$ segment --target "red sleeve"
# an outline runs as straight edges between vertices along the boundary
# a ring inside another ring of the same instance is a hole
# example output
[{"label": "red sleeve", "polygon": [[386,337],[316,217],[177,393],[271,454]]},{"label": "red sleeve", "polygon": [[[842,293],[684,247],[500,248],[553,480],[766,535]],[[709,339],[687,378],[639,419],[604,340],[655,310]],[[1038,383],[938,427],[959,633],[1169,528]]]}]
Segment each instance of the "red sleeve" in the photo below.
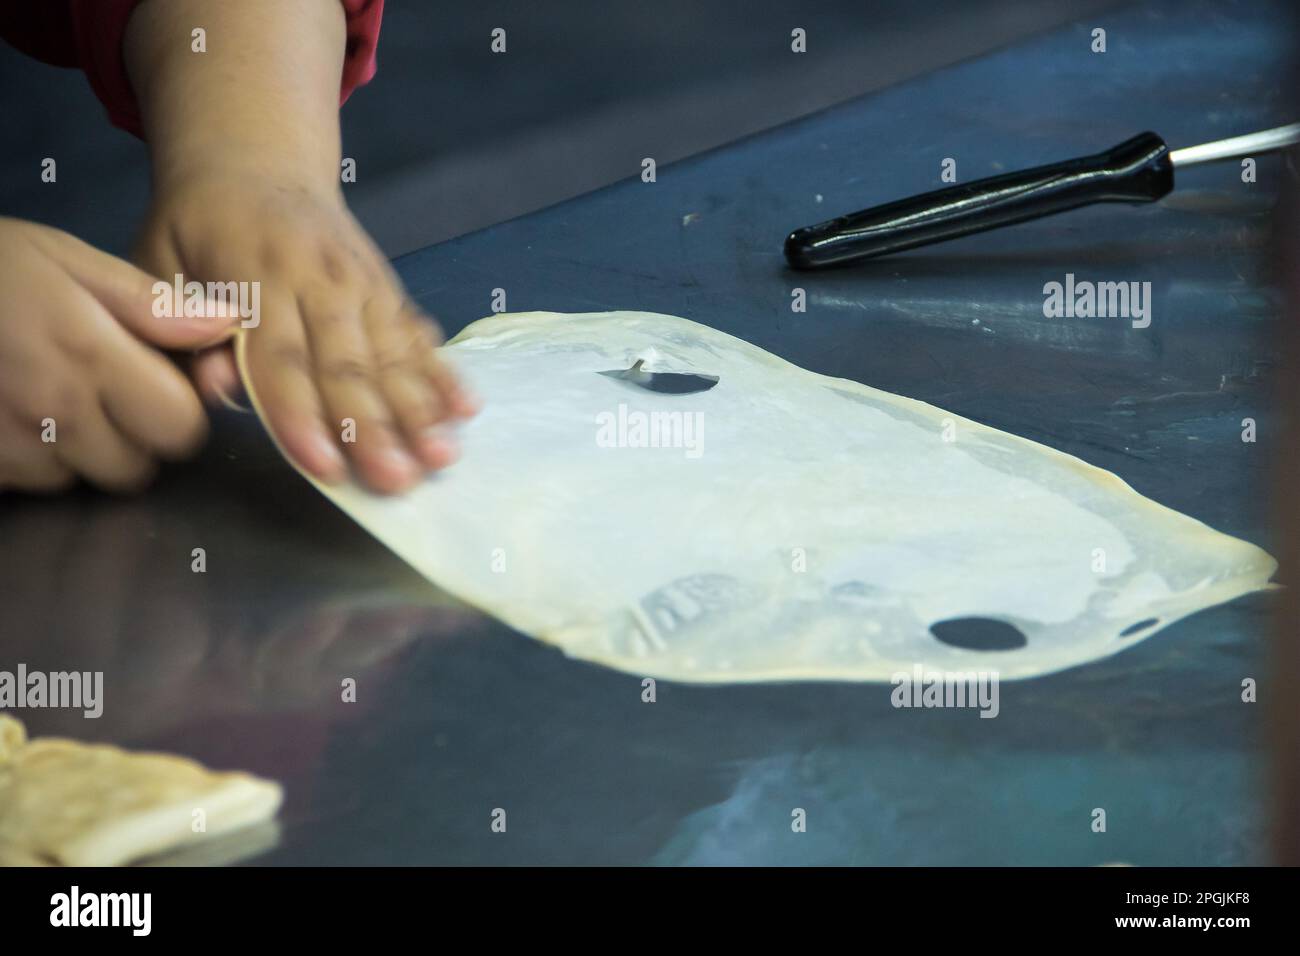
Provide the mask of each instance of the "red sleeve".
[{"label": "red sleeve", "polygon": [[[81,67],[114,125],[142,137],[142,125],[135,96],[126,72],[122,46],[127,20],[139,0],[0,0],[0,35],[24,53],[56,65]],[[346,13],[347,43],[340,94],[340,106],[355,88],[368,82],[376,71],[376,53],[384,0],[340,0]]]}]

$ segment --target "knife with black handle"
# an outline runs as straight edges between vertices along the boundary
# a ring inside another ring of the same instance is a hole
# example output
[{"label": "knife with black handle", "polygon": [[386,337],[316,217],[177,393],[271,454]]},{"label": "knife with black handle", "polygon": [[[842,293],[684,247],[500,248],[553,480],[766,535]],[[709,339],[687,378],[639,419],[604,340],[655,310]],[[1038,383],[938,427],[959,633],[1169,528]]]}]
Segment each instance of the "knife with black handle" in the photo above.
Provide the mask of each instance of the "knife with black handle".
[{"label": "knife with black handle", "polygon": [[1160,136],[1147,131],[1101,153],[949,187],[840,217],[791,232],[785,242],[785,258],[795,269],[817,269],[936,243],[1101,202],[1147,203],[1157,201],[1174,189],[1174,168],[1282,149],[1300,141],[1299,123],[1171,152]]}]

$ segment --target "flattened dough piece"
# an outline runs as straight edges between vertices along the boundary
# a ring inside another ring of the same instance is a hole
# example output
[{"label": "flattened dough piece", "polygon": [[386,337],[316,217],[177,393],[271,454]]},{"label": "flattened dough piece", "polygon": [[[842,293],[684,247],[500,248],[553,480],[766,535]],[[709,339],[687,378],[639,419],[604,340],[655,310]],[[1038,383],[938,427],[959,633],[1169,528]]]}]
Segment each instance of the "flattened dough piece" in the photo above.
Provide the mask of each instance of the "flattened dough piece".
[{"label": "flattened dough piece", "polygon": [[[915,665],[948,670],[995,669],[1004,679],[1036,676],[1109,656],[1190,613],[1266,586],[1277,564],[1265,552],[1140,496],[1116,476],[1064,453],[913,400],[801,369],[739,339],[678,317],[616,311],[592,314],[523,313],[489,317],[469,326],[445,348],[447,356],[486,402],[483,412],[461,430],[462,460],[401,497],[377,497],[352,484],[317,487],[428,579],[534,637],[555,643],[571,655],[634,673],[694,682],[825,679],[885,681]],[[635,366],[643,370],[719,377],[712,389],[688,394],[657,393],[600,373]],[[951,620],[992,619],[1004,627],[987,643],[953,641]],[[673,447],[641,447],[635,421],[652,424],[657,413]]]},{"label": "flattened dough piece", "polygon": [[[21,722],[0,713],[0,864],[17,865],[115,866],[271,819],[282,801],[280,785],[242,772],[214,772],[189,759],[157,753],[131,753],[110,745],[90,744],[59,738],[27,740]],[[193,833],[193,810],[205,811],[206,832]]]}]

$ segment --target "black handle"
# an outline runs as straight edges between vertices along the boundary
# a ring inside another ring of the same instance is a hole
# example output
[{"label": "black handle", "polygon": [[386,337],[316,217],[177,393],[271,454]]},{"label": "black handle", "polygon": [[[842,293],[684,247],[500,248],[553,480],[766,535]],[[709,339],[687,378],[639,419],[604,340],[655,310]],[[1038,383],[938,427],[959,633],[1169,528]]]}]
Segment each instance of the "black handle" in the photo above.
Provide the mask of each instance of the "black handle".
[{"label": "black handle", "polygon": [[1173,169],[1167,145],[1155,133],[1145,132],[1101,153],[950,187],[865,210],[791,232],[784,244],[788,264],[799,269],[815,269],[859,259],[878,256],[1041,217],[1096,202],[1155,202],[1173,189]]}]

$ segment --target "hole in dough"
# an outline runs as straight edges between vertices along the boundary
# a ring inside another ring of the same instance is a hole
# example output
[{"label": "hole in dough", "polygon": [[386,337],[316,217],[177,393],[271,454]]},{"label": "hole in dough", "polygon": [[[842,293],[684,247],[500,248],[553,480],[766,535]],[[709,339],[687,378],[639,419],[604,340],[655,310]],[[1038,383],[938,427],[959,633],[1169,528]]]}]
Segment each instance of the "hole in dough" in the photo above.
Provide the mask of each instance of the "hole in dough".
[{"label": "hole in dough", "polygon": [[1133,624],[1121,631],[1119,635],[1120,638],[1128,637],[1150,628],[1159,623],[1159,618],[1153,618],[1144,619]]},{"label": "hole in dough", "polygon": [[603,371],[599,373],[616,381],[655,393],[664,394],[693,394],[709,390],[719,383],[719,376],[697,373],[645,370],[644,359],[639,359],[628,369],[615,369]]},{"label": "hole in dough", "polygon": [[929,628],[936,639],[943,643],[960,649],[979,651],[1002,651],[1018,649],[1027,646],[1027,637],[1016,627],[1006,622],[984,617],[964,617],[935,622]]}]

